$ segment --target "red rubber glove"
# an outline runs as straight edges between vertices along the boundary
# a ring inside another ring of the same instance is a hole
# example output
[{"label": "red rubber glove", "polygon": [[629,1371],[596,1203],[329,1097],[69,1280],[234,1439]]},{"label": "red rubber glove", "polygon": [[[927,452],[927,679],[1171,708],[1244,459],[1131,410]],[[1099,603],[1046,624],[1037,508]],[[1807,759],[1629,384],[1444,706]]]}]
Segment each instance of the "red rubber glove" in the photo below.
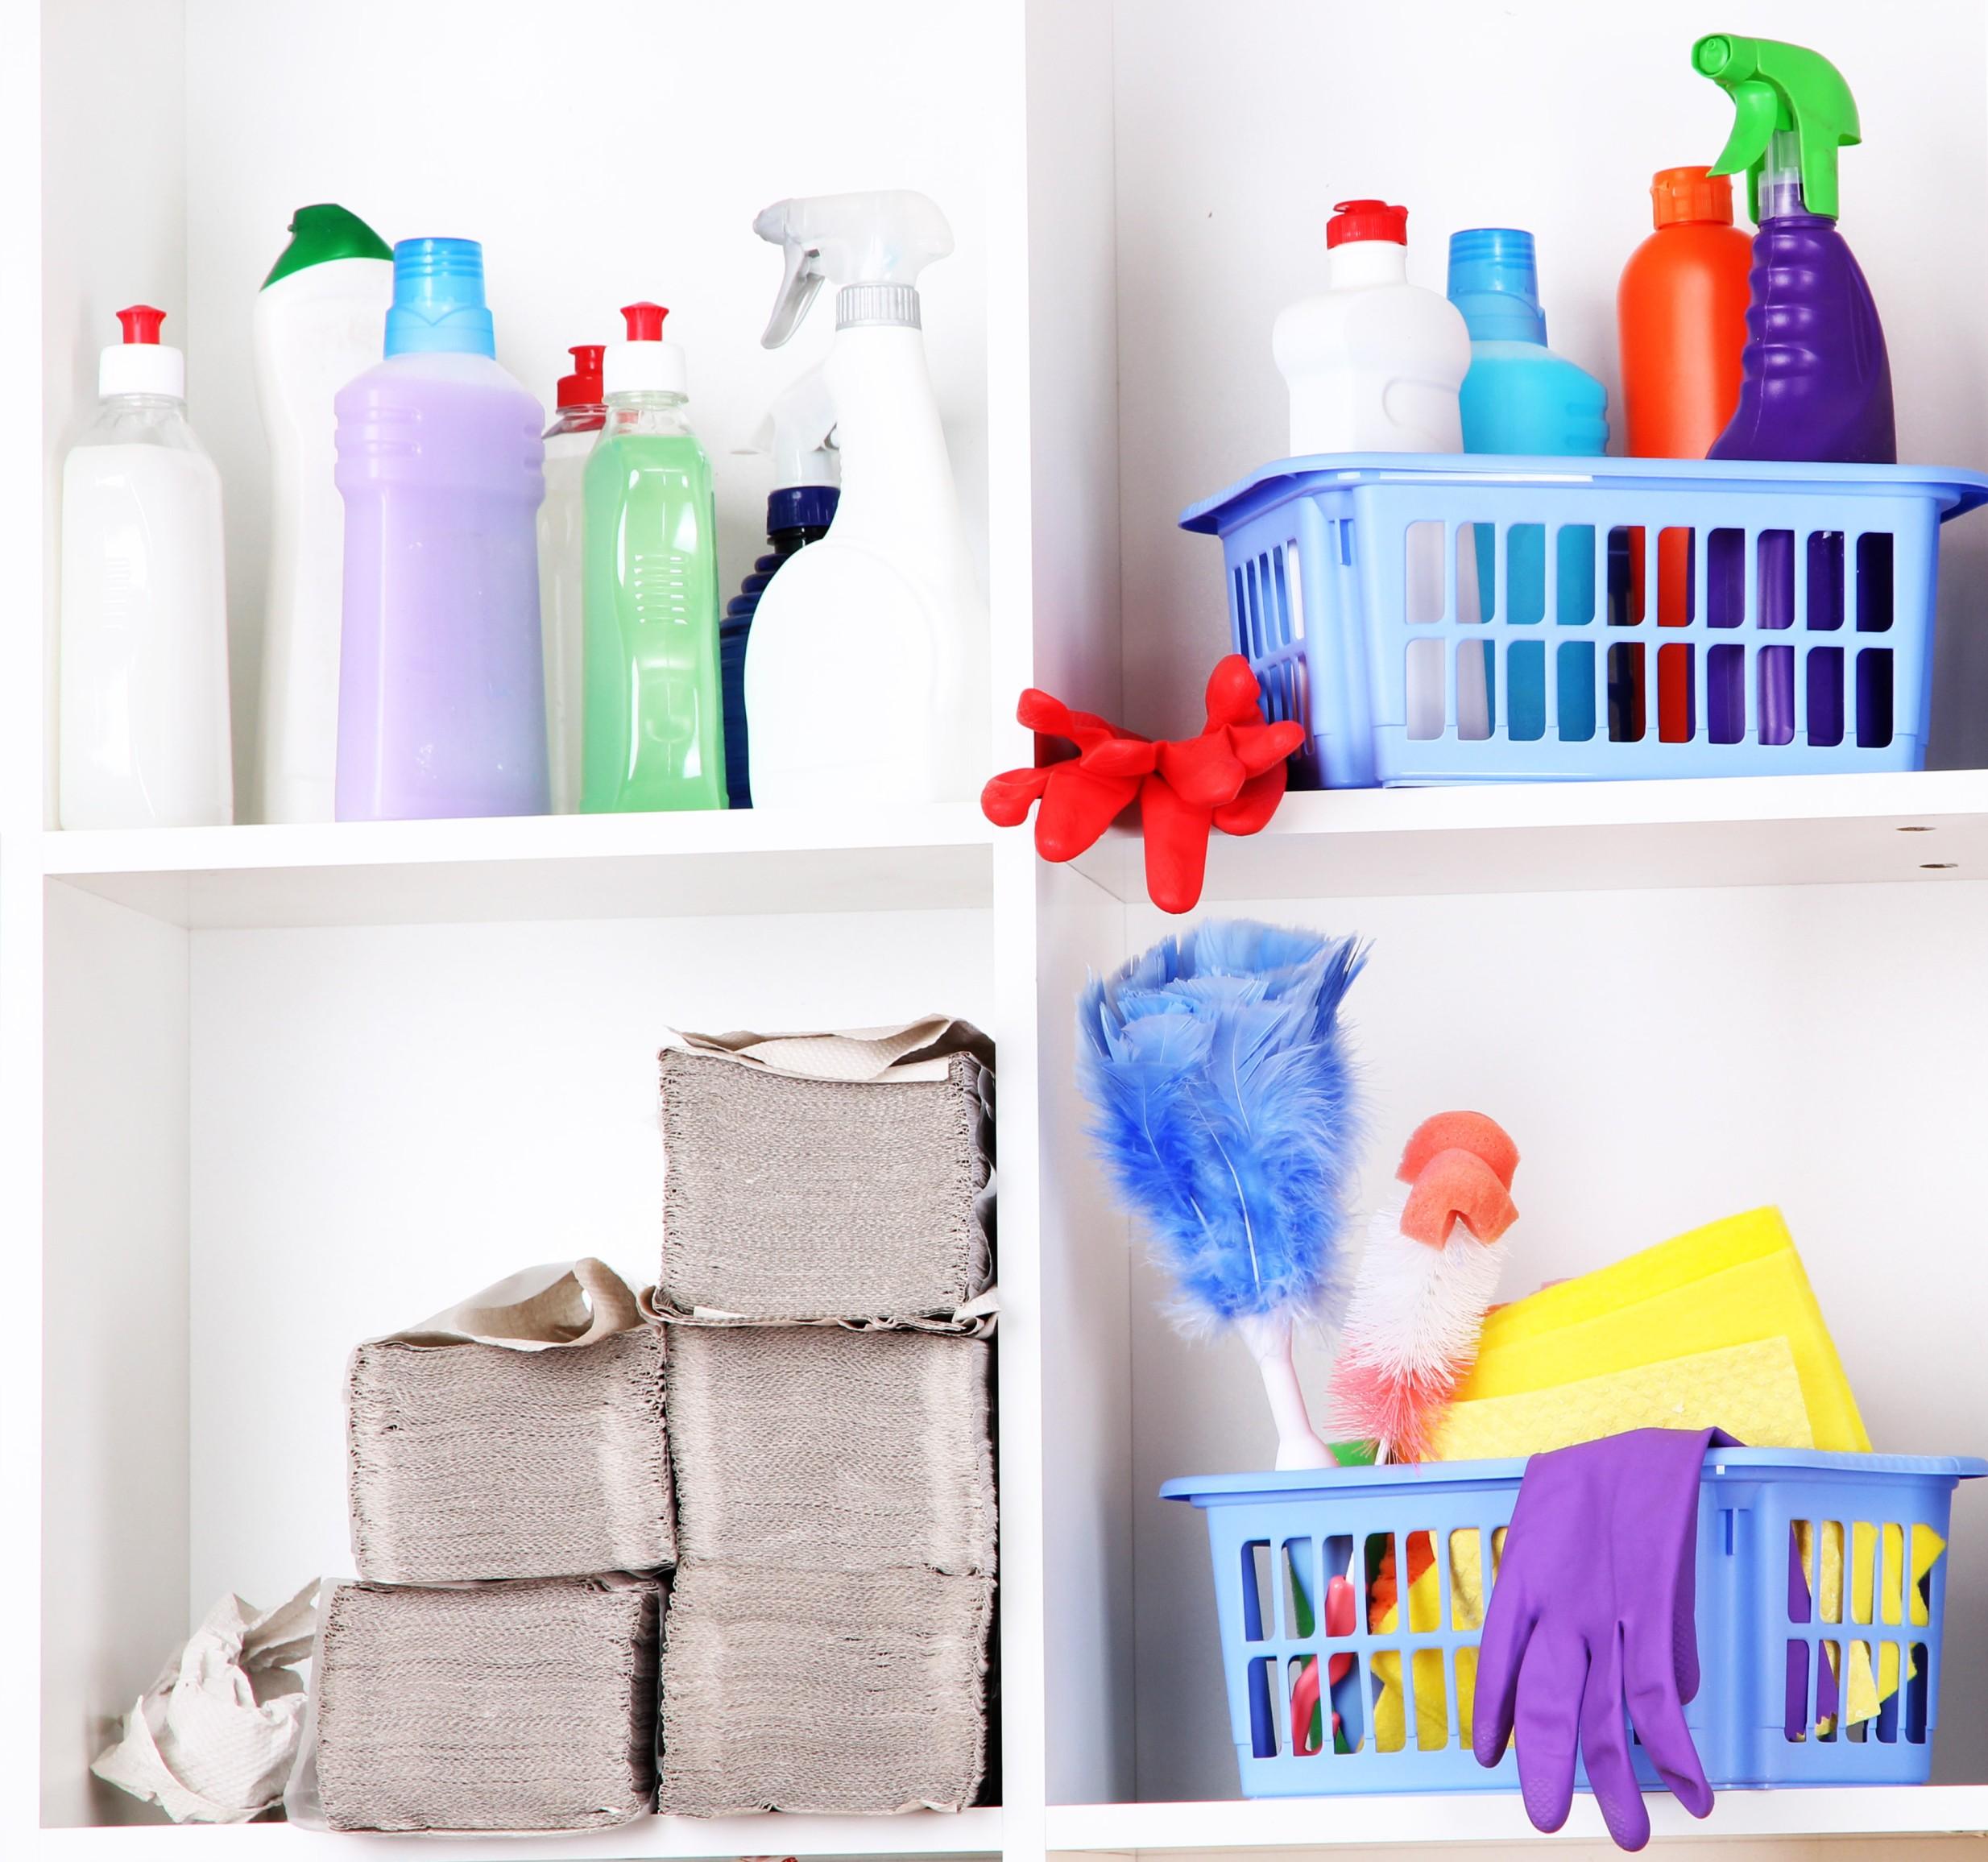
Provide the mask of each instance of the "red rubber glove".
[{"label": "red rubber glove", "polygon": [[1257,678],[1241,655],[1229,655],[1218,664],[1206,688],[1207,724],[1196,738],[1155,743],[1069,706],[1037,688],[1025,691],[1017,705],[1017,720],[1038,734],[1067,740],[1078,748],[1076,758],[1004,772],[990,779],[981,792],[982,813],[998,826],[1018,826],[1038,801],[1034,841],[1041,856],[1064,862],[1089,849],[1135,796],[1140,800],[1149,893],[1156,904],[1174,914],[1191,910],[1202,896],[1209,834],[1214,828],[1236,836],[1254,834],[1267,824],[1286,791],[1288,758],[1303,742],[1303,728],[1294,722],[1263,722]]},{"label": "red rubber glove", "polygon": [[982,813],[998,826],[1017,826],[1026,818],[1030,805],[1040,800],[1034,839],[1039,855],[1052,862],[1066,862],[1090,848],[1139,792],[1140,775],[1101,775],[1089,759],[1092,752],[1108,744],[1121,741],[1137,755],[1141,750],[1150,768],[1155,747],[1126,735],[1095,715],[1074,710],[1046,692],[1031,688],[1022,693],[1016,710],[1018,721],[1035,733],[1072,742],[1079,753],[1075,759],[1006,772],[991,778],[981,792]]}]

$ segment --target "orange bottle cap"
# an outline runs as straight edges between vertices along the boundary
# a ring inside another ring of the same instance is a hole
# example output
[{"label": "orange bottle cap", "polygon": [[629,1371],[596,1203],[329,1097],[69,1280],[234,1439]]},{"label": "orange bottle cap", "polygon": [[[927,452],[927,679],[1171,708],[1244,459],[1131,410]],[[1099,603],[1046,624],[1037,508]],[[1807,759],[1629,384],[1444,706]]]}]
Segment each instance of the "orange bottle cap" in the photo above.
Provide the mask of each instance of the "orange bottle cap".
[{"label": "orange bottle cap", "polygon": [[1730,179],[1724,175],[1713,176],[1704,166],[1686,166],[1660,171],[1654,176],[1651,188],[1654,224],[1658,229],[1682,222],[1707,221],[1729,226],[1734,222]]}]

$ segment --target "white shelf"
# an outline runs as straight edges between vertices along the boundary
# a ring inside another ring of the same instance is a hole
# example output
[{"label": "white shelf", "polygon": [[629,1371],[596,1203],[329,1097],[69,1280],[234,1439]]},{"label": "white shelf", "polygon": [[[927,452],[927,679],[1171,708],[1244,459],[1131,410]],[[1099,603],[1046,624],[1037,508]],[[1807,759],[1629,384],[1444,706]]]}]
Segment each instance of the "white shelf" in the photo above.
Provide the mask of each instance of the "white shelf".
[{"label": "white shelf", "polygon": [[992,900],[991,828],[974,806],[960,805],[847,811],[735,811],[43,834],[40,838],[43,873],[177,925],[197,928],[692,916],[727,913],[984,908]]},{"label": "white shelf", "polygon": [[[1082,1853],[1337,1848],[1381,1844],[1606,1842],[1607,1831],[1592,1798],[1577,1794],[1567,1825],[1550,1838],[1532,1829],[1518,1794],[1514,1792],[1433,1795],[1345,1796],[1199,1802],[1053,1806],[1047,1812],[1046,1847],[1050,1852]],[[1693,1819],[1667,1794],[1646,1794],[1654,1838],[1973,1834],[1988,1831],[1988,1785],[1725,1792],[1703,1823]]]},{"label": "white shelf", "polygon": [[[715,1862],[756,1854],[828,1858],[850,1856],[951,1857],[996,1855],[1001,1849],[1001,1812],[996,1807],[950,1814],[922,1811],[895,1817],[772,1815],[709,1819],[656,1816],[605,1831],[558,1835],[447,1839],[445,1852],[459,1861],[561,1862],[566,1858],[710,1859]],[[356,1841],[350,1835],[309,1831],[278,1823],[167,1829],[159,1825],[86,1827],[41,1832],[39,1853],[51,1862],[176,1862],[175,1859],[354,1855]],[[416,1860],[437,1856],[437,1838],[369,1835],[356,1840],[365,1856]]]},{"label": "white shelf", "polygon": [[[1988,772],[1974,771],[1311,792],[1288,796],[1269,827],[1255,838],[1212,837],[1204,898],[1210,904],[1243,900],[1887,882],[1938,882],[1988,878]],[[1122,900],[1145,899],[1138,836],[1118,829],[1079,863],[1082,870]]]}]

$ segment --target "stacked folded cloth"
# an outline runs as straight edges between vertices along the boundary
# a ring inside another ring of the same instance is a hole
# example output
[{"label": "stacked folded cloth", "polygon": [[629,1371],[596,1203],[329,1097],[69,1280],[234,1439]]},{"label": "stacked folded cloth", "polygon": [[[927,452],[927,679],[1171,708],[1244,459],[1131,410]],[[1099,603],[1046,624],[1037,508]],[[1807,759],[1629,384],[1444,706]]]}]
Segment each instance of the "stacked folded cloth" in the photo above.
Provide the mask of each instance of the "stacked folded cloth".
[{"label": "stacked folded cloth", "polygon": [[963,1807],[975,1801],[985,1765],[987,1670],[996,1539],[987,1321],[981,1309],[992,1279],[991,1045],[969,1025],[932,1018],[905,1028],[822,1036],[675,1037],[661,1057],[666,1182],[663,1268],[652,1310],[670,1330],[665,1388],[680,1542],[663,1660],[661,1809],[698,1816],[774,1810],[855,1814]]},{"label": "stacked folded cloth", "polygon": [[337,1830],[458,1832],[577,1830],[622,1823],[652,1809],[655,1793],[658,1645],[664,1587],[657,1575],[677,1555],[663,1406],[663,1343],[625,1284],[598,1260],[528,1269],[413,1328],[360,1345],[347,1372],[349,1498],[358,1581],[332,1587],[321,1608],[304,1746],[285,1800],[293,1821]]},{"label": "stacked folded cloth", "polygon": [[289,1801],[292,1818],[341,1831],[520,1831],[574,1830],[621,1824],[651,1810],[654,1794],[657,1636],[661,1587],[656,1580],[603,1577],[449,1588],[342,1583],[332,1591],[318,1638],[314,1735],[309,1746],[318,1815],[296,1787]]},{"label": "stacked folded cloth", "polygon": [[778,1322],[946,1315],[972,1301],[992,1281],[991,1044],[969,1024],[934,1016],[897,1029],[812,1035],[676,1036],[660,1056],[665,1173],[661,1290],[668,1303],[685,1311]]}]

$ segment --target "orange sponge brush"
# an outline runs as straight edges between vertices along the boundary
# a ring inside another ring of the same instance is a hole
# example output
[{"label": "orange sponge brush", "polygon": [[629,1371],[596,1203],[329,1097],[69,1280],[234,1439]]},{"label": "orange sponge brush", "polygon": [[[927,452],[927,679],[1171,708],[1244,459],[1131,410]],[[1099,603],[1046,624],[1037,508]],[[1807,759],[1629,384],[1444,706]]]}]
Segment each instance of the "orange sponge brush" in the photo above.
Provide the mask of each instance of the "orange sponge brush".
[{"label": "orange sponge brush", "polygon": [[1453,1111],[1428,1120],[1410,1138],[1398,1173],[1404,1185],[1375,1212],[1353,1290],[1328,1398],[1332,1428],[1344,1438],[1375,1442],[1378,1460],[1417,1461],[1430,1456],[1442,1415],[1472,1363],[1501,1264],[1501,1239],[1518,1217],[1509,1190],[1518,1161],[1517,1148],[1499,1125],[1481,1114]]}]

